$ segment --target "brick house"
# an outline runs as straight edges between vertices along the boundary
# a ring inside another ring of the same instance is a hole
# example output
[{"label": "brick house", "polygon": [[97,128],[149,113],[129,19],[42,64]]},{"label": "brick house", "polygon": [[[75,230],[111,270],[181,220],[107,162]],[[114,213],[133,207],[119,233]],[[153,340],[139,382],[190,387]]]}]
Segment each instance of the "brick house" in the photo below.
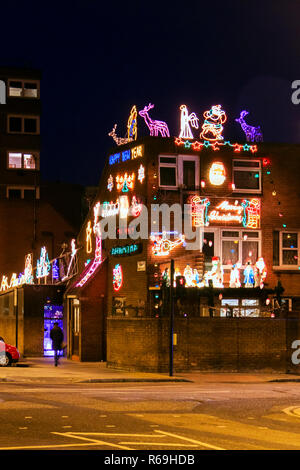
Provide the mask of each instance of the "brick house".
[{"label": "brick house", "polygon": [[[170,260],[174,260],[176,288],[175,293],[175,323],[180,323],[176,347],[178,369],[215,367],[224,365],[222,360],[217,360],[216,350],[201,348],[195,353],[197,340],[190,335],[194,328],[207,338],[208,331],[220,344],[222,335],[227,330],[227,366],[236,369],[237,358],[254,367],[267,364],[286,369],[286,334],[297,337],[298,321],[294,318],[293,329],[285,318],[298,316],[300,296],[299,246],[300,214],[298,210],[300,199],[298,188],[299,145],[261,143],[257,144],[233,144],[229,142],[209,143],[193,139],[146,137],[112,149],[106,161],[95,202],[82,227],[78,237],[79,274],[67,291],[66,297],[70,303],[74,298],[78,306],[77,337],[84,338],[83,324],[104,322],[105,340],[98,338],[103,344],[107,341],[107,351],[95,355],[97,341],[89,341],[89,352],[80,354],[79,348],[74,356],[81,360],[107,360],[109,365],[156,370],[167,369],[169,300]],[[178,231],[172,211],[170,225],[166,230],[165,221],[149,210],[152,204],[188,205],[188,219],[193,230],[199,230],[199,248],[191,249],[188,243],[190,235],[185,232],[185,225]],[[112,220],[117,214],[116,237],[102,240],[102,257],[106,266],[100,264],[91,270],[96,250],[96,239],[92,229],[95,222]],[[148,225],[146,238],[127,238],[135,232],[132,225],[141,215],[141,204],[148,208]],[[99,292],[104,298],[96,316],[91,306],[84,308],[87,298],[85,290],[94,283],[99,286]],[[240,331],[236,325],[243,326],[245,356],[241,360],[241,343],[238,353],[229,353]],[[189,359],[189,346],[194,348],[195,361]],[[273,344],[271,332],[275,329],[278,341]],[[73,332],[74,326],[70,323],[68,331]],[[84,349],[84,340],[78,339]],[[255,357],[254,350],[261,350]],[[70,345],[69,356],[73,355]]]}]

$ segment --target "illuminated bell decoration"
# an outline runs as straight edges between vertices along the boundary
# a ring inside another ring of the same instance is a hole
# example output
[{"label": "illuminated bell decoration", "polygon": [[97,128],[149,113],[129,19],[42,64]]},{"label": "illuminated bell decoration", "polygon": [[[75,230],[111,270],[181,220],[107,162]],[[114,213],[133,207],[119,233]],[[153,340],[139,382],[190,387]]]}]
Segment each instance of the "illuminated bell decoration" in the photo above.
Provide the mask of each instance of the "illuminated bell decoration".
[{"label": "illuminated bell decoration", "polygon": [[214,185],[218,186],[223,184],[226,178],[226,174],[224,165],[220,162],[214,162],[211,166],[209,173],[210,184]]},{"label": "illuminated bell decoration", "polygon": [[153,104],[149,103],[149,105],[145,106],[143,110],[139,111],[139,115],[143,117],[150,131],[150,136],[156,136],[160,133],[162,137],[170,137],[170,135],[168,127],[166,123],[165,122],[151,119],[148,113],[150,109],[154,108]]},{"label": "illuminated bell decoration", "polygon": [[123,273],[122,268],[120,264],[116,264],[113,270],[113,288],[115,291],[119,291],[122,286],[123,282]]}]

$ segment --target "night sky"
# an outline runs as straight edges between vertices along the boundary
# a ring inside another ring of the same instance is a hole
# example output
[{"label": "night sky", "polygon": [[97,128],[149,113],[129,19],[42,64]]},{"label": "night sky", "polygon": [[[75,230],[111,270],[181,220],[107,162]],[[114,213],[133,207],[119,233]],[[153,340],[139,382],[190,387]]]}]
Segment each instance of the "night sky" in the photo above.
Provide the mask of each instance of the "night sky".
[{"label": "night sky", "polygon": [[[167,121],[171,135],[179,135],[179,106],[184,103],[190,111],[196,112],[202,125],[202,113],[214,104],[221,104],[228,117],[223,134],[228,141],[244,140],[243,132],[234,120],[242,109],[248,109],[247,123],[262,126],[265,142],[300,142],[300,105],[294,105],[291,100],[293,80],[300,80],[300,0],[270,0],[176,1],[137,1],[107,2],[98,0],[35,2],[27,0],[1,3],[1,39],[0,66],[25,66],[41,69],[43,75],[41,88],[42,110],[41,132],[42,136],[41,169],[43,179],[97,186],[106,155],[114,144],[108,134],[117,122],[117,135],[125,137],[128,114],[134,103],[139,110],[150,102],[156,105],[151,111],[151,118]],[[140,116],[138,122],[138,136],[150,134]]]}]

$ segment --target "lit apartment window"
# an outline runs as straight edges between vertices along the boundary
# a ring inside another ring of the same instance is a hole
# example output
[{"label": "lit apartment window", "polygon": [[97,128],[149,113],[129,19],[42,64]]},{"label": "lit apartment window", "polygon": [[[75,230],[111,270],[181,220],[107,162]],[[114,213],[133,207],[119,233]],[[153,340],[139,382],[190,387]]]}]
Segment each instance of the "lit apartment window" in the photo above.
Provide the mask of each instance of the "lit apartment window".
[{"label": "lit apartment window", "polygon": [[235,186],[235,192],[256,193],[261,193],[261,162],[258,160],[233,160],[233,182]]},{"label": "lit apartment window", "polygon": [[10,97],[17,97],[34,98],[38,98],[39,96],[39,81],[21,80],[9,80],[8,89],[8,93]]},{"label": "lit apartment window", "polygon": [[159,183],[160,187],[167,189],[177,189],[177,160],[176,156],[159,156]]},{"label": "lit apartment window", "polygon": [[256,231],[230,230],[222,230],[221,233],[222,259],[222,264],[225,265],[231,266],[239,262],[244,267],[249,260],[253,264],[255,264],[260,255],[260,232]]},{"label": "lit apartment window", "polygon": [[11,133],[34,134],[39,134],[40,130],[39,129],[39,117],[33,116],[8,116],[8,132]]},{"label": "lit apartment window", "polygon": [[37,154],[30,153],[14,152],[9,152],[8,155],[8,168],[11,169],[20,169],[33,170],[38,169],[38,158]]},{"label": "lit apartment window", "polygon": [[299,234],[300,232],[296,231],[275,231],[273,234],[273,266],[278,268],[279,267],[285,269],[298,269],[299,263]]}]

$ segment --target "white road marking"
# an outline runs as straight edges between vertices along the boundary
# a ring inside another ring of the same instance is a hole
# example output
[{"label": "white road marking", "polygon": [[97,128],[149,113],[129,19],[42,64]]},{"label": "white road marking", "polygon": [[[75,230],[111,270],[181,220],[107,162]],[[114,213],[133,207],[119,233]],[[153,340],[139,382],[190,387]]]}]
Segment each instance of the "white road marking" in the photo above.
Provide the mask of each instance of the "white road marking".
[{"label": "white road marking", "polygon": [[163,431],[159,430],[155,430],[155,432],[164,434],[165,435],[179,439],[181,439],[198,445],[212,449],[217,450],[225,450],[225,449],[215,446],[211,444],[205,443],[201,441],[196,440],[180,436],[179,436],[176,434],[170,433]]}]

